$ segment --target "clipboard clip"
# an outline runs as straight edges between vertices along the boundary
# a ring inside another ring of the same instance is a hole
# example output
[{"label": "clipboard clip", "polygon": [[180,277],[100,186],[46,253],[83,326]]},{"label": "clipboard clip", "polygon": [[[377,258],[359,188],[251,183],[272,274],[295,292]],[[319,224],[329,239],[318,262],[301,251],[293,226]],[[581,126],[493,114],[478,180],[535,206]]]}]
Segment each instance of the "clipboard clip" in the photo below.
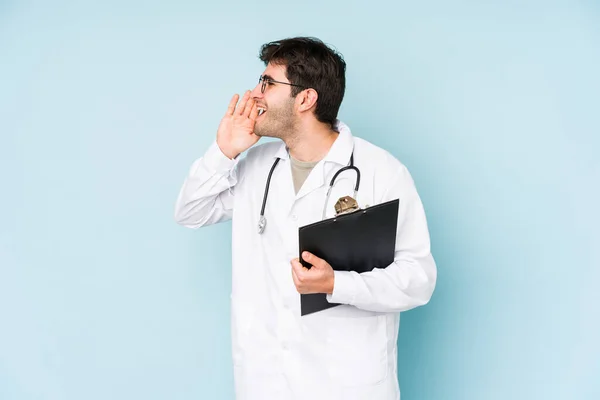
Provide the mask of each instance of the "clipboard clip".
[{"label": "clipboard clip", "polygon": [[360,208],[357,202],[353,197],[349,196],[345,196],[338,199],[334,206],[336,213],[336,217],[345,214],[353,212]]},{"label": "clipboard clip", "polygon": [[[350,196],[345,196],[338,199],[334,206],[335,212],[336,212],[335,217],[353,212],[359,210],[360,208],[356,199],[357,195],[357,190],[355,189],[354,193],[354,197]],[[326,220],[326,211],[327,205],[329,201],[331,190],[333,186],[330,186],[326,197],[323,209],[322,216],[322,220]]]}]

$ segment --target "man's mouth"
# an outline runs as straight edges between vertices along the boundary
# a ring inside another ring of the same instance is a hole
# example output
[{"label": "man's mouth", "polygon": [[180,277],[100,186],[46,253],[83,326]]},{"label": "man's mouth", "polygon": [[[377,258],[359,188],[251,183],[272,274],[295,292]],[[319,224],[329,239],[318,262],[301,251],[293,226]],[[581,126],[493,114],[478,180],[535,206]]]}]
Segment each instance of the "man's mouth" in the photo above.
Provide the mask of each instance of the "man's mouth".
[{"label": "man's mouth", "polygon": [[266,108],[264,107],[258,107],[258,116],[259,116],[263,115],[266,111]]}]

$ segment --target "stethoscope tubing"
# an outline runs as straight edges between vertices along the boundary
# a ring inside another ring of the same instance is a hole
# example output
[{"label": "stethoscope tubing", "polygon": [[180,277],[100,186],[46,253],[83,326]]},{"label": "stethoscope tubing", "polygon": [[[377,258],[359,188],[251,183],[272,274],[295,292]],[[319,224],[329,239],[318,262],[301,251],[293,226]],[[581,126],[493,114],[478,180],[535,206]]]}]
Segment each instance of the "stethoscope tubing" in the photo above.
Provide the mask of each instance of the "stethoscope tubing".
[{"label": "stethoscope tubing", "polygon": [[[356,173],[356,181],[354,191],[354,198],[355,200],[360,186],[360,170],[354,165],[353,152],[350,158],[350,165],[342,168],[335,173],[331,180],[323,208],[322,219],[325,219],[326,211],[326,207],[329,200],[332,189],[338,176],[343,172],[347,170],[354,170]],[[281,158],[277,157],[270,170],[265,187],[259,220],[258,233],[262,234],[265,229],[267,220],[264,214],[272,175],[277,165]]]}]

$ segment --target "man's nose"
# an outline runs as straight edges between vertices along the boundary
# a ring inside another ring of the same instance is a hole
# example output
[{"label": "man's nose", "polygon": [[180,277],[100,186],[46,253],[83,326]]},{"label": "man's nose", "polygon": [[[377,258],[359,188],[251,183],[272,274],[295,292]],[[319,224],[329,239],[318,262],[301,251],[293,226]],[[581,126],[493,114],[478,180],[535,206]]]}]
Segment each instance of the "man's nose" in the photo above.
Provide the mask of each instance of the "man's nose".
[{"label": "man's nose", "polygon": [[251,92],[250,96],[254,99],[259,99],[263,97],[263,92],[262,94],[261,89],[262,83],[259,82]]}]

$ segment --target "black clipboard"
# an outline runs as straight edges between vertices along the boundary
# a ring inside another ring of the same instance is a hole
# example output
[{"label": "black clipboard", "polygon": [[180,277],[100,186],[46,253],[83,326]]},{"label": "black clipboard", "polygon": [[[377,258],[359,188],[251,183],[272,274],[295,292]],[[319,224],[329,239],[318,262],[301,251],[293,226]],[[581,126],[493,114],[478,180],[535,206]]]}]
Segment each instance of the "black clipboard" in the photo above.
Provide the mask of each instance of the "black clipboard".
[{"label": "black clipboard", "polygon": [[[299,239],[300,261],[304,267],[311,268],[309,264],[302,259],[302,252],[307,251],[328,262],[335,271],[355,271],[359,273],[371,271],[375,268],[385,268],[394,261],[398,214],[399,199],[390,201],[310,224],[299,228]],[[339,305],[335,303],[329,303],[326,298],[326,294],[301,294],[301,315],[303,316]]]}]

